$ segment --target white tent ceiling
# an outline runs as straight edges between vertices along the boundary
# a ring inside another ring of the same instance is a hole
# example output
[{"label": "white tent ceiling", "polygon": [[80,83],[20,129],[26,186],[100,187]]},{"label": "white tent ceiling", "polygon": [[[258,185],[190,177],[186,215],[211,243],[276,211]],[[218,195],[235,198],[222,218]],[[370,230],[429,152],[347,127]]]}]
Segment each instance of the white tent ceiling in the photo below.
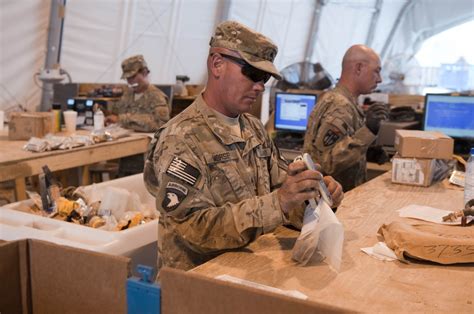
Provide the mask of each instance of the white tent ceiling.
[{"label": "white tent ceiling", "polygon": [[[281,69],[293,63],[303,61],[320,62],[335,77],[339,77],[341,56],[350,45],[357,43],[369,44],[386,59],[401,54],[412,56],[426,38],[455,25],[474,19],[474,0],[275,0],[236,0],[230,1],[208,0],[67,0],[60,61],[61,67],[69,72],[74,82],[111,83],[120,82],[120,61],[133,54],[143,54],[150,66],[152,83],[160,84],[174,84],[176,75],[188,75],[191,79],[190,83],[201,84],[205,82],[205,62],[209,39],[217,23],[223,19],[237,20],[267,35],[277,43],[279,51],[276,61],[277,67]],[[33,111],[38,107],[41,96],[41,84],[35,85],[33,75],[43,67],[46,55],[50,0],[1,0],[0,5],[0,110],[20,103]]]}]

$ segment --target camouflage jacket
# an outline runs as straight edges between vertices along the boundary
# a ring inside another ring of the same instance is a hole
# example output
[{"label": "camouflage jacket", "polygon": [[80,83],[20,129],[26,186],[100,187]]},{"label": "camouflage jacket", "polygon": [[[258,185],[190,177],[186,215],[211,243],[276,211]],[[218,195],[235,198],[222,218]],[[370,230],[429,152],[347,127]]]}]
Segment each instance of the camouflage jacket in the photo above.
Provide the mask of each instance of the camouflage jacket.
[{"label": "camouflage jacket", "polygon": [[139,99],[134,100],[134,94],[132,89],[127,89],[121,98],[112,108],[112,113],[118,115],[119,119],[119,124],[125,128],[133,129],[134,131],[143,132],[154,132],[158,130],[158,128],[168,121],[170,117],[170,110],[167,97],[163,92],[153,85],[149,84],[148,88]]},{"label": "camouflage jacket", "polygon": [[263,233],[269,232],[286,221],[281,209],[275,189],[281,185],[286,176],[287,165],[258,119],[248,114],[241,114],[240,119],[242,138],[232,135],[229,128],[220,121],[204,101],[203,97],[199,96],[194,103],[159,130],[150,144],[144,171],[144,178],[147,188],[156,198],[156,206],[160,213],[158,244],[160,259],[158,264],[183,269],[189,269],[205,262],[227,250],[242,248]]},{"label": "camouflage jacket", "polygon": [[334,177],[342,186],[344,191],[350,190],[366,181],[366,155],[368,147],[374,140],[376,136],[366,127],[364,114],[357,104],[357,101],[345,87],[339,85],[323,95],[311,113],[304,141],[304,151],[310,154],[314,160],[320,163],[323,173]]}]

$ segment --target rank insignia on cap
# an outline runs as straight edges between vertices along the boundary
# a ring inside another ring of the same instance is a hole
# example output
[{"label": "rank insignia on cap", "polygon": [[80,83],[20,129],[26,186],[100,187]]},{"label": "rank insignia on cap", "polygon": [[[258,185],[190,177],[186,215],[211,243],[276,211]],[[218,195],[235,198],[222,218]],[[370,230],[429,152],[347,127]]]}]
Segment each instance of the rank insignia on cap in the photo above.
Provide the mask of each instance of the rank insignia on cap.
[{"label": "rank insignia on cap", "polygon": [[163,200],[162,204],[162,208],[163,208],[167,211],[171,211],[175,209],[183,200],[187,195],[188,193],[188,189],[182,185],[176,182],[168,182],[168,183],[166,187],[166,195]]},{"label": "rank insignia on cap", "polygon": [[323,141],[324,146],[330,146],[337,142],[338,141],[340,137],[337,133],[330,129],[329,129],[324,136]]},{"label": "rank insignia on cap", "polygon": [[196,182],[200,175],[199,170],[177,157],[174,157],[167,170],[166,169],[166,173],[187,183],[193,186]]}]

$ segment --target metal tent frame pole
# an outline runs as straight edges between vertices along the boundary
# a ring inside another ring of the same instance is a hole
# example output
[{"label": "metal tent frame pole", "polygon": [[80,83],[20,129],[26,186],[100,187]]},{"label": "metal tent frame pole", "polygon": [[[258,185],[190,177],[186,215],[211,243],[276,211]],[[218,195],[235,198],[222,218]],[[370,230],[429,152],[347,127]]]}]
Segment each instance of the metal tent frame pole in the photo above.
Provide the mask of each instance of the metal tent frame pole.
[{"label": "metal tent frame pole", "polygon": [[383,4],[383,0],[377,0],[375,5],[374,12],[371,19],[369,30],[366,41],[366,46],[370,47],[372,44],[377,27],[380,15],[381,9]]},{"label": "metal tent frame pole", "polygon": [[307,82],[308,80],[309,66],[311,62],[311,58],[314,52],[315,44],[316,46],[316,41],[318,36],[320,19],[324,5],[326,4],[326,0],[315,0],[314,13],[312,18],[311,25],[306,47],[304,60],[306,61],[304,64],[302,74],[302,81]]},{"label": "metal tent frame pole", "polygon": [[216,25],[223,21],[227,20],[229,18],[230,8],[232,4],[232,0],[221,0],[223,1],[218,1],[218,11]]},{"label": "metal tent frame pole", "polygon": [[412,0],[405,3],[398,15],[386,40],[382,50],[380,54],[382,60],[384,59],[390,45],[397,30],[402,20],[407,13],[417,2],[416,0]]},{"label": "metal tent frame pole", "polygon": [[51,5],[48,31],[47,50],[44,68],[39,75],[39,79],[43,81],[42,88],[42,95],[40,107],[40,111],[46,111],[52,108],[51,107],[53,98],[53,84],[62,80],[63,78],[60,73],[60,57],[62,38],[62,34],[65,12],[66,0],[51,0]]}]

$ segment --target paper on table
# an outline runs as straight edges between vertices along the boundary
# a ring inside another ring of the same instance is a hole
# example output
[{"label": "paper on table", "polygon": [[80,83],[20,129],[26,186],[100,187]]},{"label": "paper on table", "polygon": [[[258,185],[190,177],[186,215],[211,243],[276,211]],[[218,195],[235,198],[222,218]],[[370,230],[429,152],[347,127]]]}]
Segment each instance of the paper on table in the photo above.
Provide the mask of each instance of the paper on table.
[{"label": "paper on table", "polygon": [[342,249],[344,237],[344,230],[342,225],[326,202],[321,198],[318,202],[317,207],[314,211],[309,204],[306,208],[301,232],[292,251],[292,258],[304,266],[312,257],[318,249],[323,256],[326,257],[328,263],[335,271],[339,271],[342,257]]},{"label": "paper on table", "polygon": [[232,276],[228,275],[220,275],[215,277],[217,279],[234,283],[240,284],[251,287],[284,295],[289,296],[300,299],[305,300],[309,297],[308,296],[296,290],[284,290],[277,288],[261,284],[251,281],[246,280]]},{"label": "paper on table", "polygon": [[[412,218],[440,224],[451,225],[461,225],[461,218],[454,222],[443,221],[443,217],[453,212],[449,211],[422,205],[411,204],[402,208],[398,210],[400,217]],[[468,223],[474,219],[472,217],[468,217],[467,222]]]},{"label": "paper on table", "polygon": [[389,248],[387,246],[384,242],[379,242],[372,247],[361,248],[361,250],[370,256],[371,256],[380,260],[385,261],[392,261],[397,260],[397,257],[393,251]]}]

